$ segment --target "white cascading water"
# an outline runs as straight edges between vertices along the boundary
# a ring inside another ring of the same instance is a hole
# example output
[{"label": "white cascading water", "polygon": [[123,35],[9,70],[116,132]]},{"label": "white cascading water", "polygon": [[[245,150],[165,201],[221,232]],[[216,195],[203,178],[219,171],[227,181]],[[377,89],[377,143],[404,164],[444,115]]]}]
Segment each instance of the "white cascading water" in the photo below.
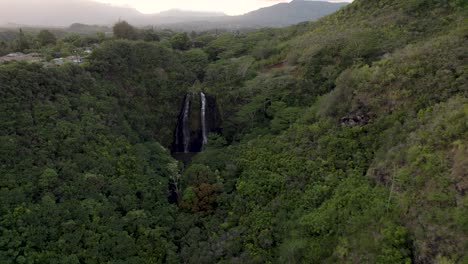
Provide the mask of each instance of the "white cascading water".
[{"label": "white cascading water", "polygon": [[183,119],[183,137],[184,153],[189,153],[190,141],[190,95],[187,95],[185,101]]},{"label": "white cascading water", "polygon": [[207,133],[206,116],[206,105],[207,107],[206,95],[202,92],[200,93],[201,99],[201,121],[202,129],[203,145],[205,145],[208,141]]}]

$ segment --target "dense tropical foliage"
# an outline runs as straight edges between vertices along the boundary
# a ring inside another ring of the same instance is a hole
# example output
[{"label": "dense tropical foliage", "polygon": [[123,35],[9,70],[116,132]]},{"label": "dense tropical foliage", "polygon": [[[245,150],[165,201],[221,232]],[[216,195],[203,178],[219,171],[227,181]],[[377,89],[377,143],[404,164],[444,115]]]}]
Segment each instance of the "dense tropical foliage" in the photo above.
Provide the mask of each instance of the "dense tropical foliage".
[{"label": "dense tropical foliage", "polygon": [[[466,195],[468,182],[468,4],[460,0],[378,0],[356,0],[347,7],[314,23],[305,23],[282,29],[265,29],[248,33],[165,33],[136,29],[122,21],[113,28],[120,32],[113,37],[94,40],[99,44],[84,64],[45,68],[41,64],[7,63],[0,66],[0,263],[464,263],[468,261],[468,201]],[[169,151],[181,104],[186,93],[204,90],[216,98],[223,120],[222,134],[211,134],[206,147],[186,166],[171,157]],[[65,44],[77,47],[83,37],[75,36],[74,41],[52,38],[46,31],[37,35],[39,50],[53,50]],[[168,199],[170,187],[177,184],[178,201]],[[22,33],[13,44],[28,38]]]}]

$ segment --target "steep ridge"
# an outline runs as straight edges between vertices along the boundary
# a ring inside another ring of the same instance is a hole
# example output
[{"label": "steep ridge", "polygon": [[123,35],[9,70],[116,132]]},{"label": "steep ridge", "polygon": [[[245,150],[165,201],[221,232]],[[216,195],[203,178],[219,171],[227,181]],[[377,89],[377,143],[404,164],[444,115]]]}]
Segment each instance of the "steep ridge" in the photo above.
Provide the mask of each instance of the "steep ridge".
[{"label": "steep ridge", "polygon": [[324,16],[332,13],[336,11],[340,8],[348,4],[347,2],[339,3],[333,3],[322,1],[315,1],[295,0],[288,3],[282,3],[269,7],[250,12],[235,19],[245,26],[249,25],[258,26],[286,26],[295,24],[306,21],[314,21]]},{"label": "steep ridge", "polygon": [[[466,225],[467,211],[464,205],[466,174],[459,169],[464,168],[467,142],[467,77],[465,69],[468,28],[466,24],[467,5],[462,1],[400,1],[392,0],[372,1],[360,0],[318,22],[291,27],[294,37],[285,44],[280,41],[270,41],[270,54],[265,73],[250,76],[239,83],[224,79],[222,69],[247,67],[249,53],[226,65],[219,63],[209,69],[205,84],[208,91],[216,96],[223,110],[225,137],[239,142],[229,149],[216,144],[199,155],[184,174],[189,179],[201,174],[209,178],[200,182],[187,182],[188,186],[182,205],[200,214],[210,214],[197,221],[210,224],[206,231],[207,243],[189,242],[189,236],[181,236],[188,245],[181,248],[187,261],[207,262],[229,258],[239,262],[253,262],[328,263],[346,262],[359,263],[456,263],[466,261],[467,241]],[[221,194],[212,193],[218,209],[196,207],[197,203],[207,200],[195,190],[206,182],[220,184],[225,188]],[[194,226],[184,230],[189,234],[198,229]],[[215,180],[217,174],[223,175],[223,180]],[[277,69],[269,65],[284,65]],[[284,32],[276,32],[282,39]]]}]

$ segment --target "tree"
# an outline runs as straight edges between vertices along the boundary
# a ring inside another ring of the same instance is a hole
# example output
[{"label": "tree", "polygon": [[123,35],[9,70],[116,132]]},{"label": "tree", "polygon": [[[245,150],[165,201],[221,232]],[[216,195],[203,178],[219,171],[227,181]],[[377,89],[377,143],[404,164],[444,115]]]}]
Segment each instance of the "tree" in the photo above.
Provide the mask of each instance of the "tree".
[{"label": "tree", "polygon": [[209,63],[208,56],[202,49],[192,49],[190,50],[185,52],[183,58],[184,65],[185,65],[196,75],[199,80],[203,80],[205,72],[205,70]]},{"label": "tree", "polygon": [[28,40],[26,35],[24,33],[22,29],[20,27],[19,36],[16,42],[16,50],[19,51],[23,52],[25,50],[30,48],[30,44]]},{"label": "tree", "polygon": [[0,56],[2,56],[8,54],[10,52],[10,48],[8,44],[6,42],[2,41],[0,43]]},{"label": "tree", "polygon": [[143,36],[143,40],[146,41],[150,42],[153,41],[160,41],[160,37],[159,36],[154,30],[155,29],[147,29],[142,32]]},{"label": "tree", "polygon": [[188,33],[180,33],[175,35],[170,39],[171,44],[174,49],[183,50],[189,50],[192,44],[187,34]]},{"label": "tree", "polygon": [[41,30],[37,36],[38,37],[36,37],[39,42],[41,46],[52,45],[56,44],[57,39],[56,38],[54,34],[47,30]]},{"label": "tree", "polygon": [[121,39],[123,39],[136,40],[138,36],[137,30],[127,22],[125,21],[120,21],[114,25],[113,28],[113,32],[115,37]]},{"label": "tree", "polygon": [[103,32],[97,32],[96,35],[96,37],[100,44],[102,42],[106,39],[106,34]]}]

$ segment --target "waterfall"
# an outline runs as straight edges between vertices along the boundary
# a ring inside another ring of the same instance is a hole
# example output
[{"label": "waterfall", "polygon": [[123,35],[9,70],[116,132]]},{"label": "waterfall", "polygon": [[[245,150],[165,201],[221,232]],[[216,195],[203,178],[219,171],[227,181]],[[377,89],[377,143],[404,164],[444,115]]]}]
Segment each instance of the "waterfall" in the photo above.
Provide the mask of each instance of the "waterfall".
[{"label": "waterfall", "polygon": [[184,105],[183,114],[182,126],[183,132],[182,130],[183,138],[184,153],[189,153],[190,149],[190,132],[191,134],[190,127],[190,96],[191,95],[187,94]]},{"label": "waterfall", "polygon": [[221,133],[221,123],[219,111],[215,99],[211,96],[202,92],[193,93],[189,92],[183,99],[180,106],[180,110],[177,121],[177,124],[174,130],[174,137],[172,143],[172,147],[171,152],[183,159],[195,153],[201,152],[208,142],[208,134],[213,132],[216,133]]},{"label": "waterfall", "polygon": [[204,145],[208,142],[207,133],[206,114],[207,103],[206,96],[203,92],[200,93],[201,99],[201,119],[202,135],[203,145]]}]

